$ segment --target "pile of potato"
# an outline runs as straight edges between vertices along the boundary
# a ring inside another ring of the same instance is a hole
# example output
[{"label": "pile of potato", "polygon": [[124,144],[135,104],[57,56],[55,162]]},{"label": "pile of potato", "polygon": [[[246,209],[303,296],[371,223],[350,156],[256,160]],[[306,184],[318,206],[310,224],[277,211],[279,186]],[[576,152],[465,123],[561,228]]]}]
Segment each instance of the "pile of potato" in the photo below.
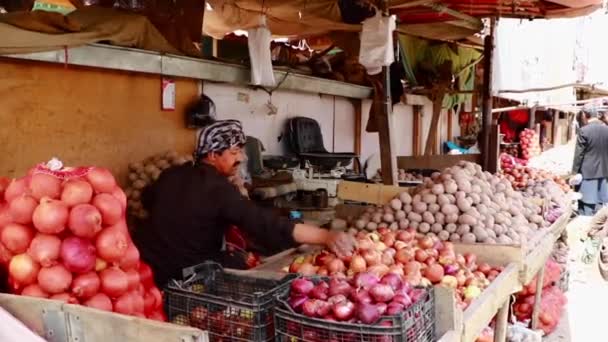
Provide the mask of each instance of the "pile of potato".
[{"label": "pile of potato", "polygon": [[393,229],[415,228],[421,234],[434,235],[445,241],[472,243],[503,244],[525,244],[528,239],[540,229],[548,226],[541,214],[541,207],[527,199],[519,192],[514,190],[509,181],[483,171],[479,165],[463,161],[455,166],[434,174],[421,185],[417,187],[410,193],[404,192],[392,200],[389,205],[377,208],[369,208],[354,224],[357,229],[375,230],[382,227]]},{"label": "pile of potato", "polygon": [[399,169],[398,172],[398,181],[406,182],[410,182],[423,181],[425,177],[420,173],[414,172],[407,172],[403,169]]},{"label": "pile of potato", "polygon": [[140,219],[146,218],[147,214],[141,202],[141,193],[144,188],[159,177],[162,171],[172,166],[181,165],[192,160],[192,156],[180,156],[176,151],[170,151],[149,157],[141,162],[135,162],[128,165],[130,170],[127,188],[125,190],[128,200],[128,204],[129,214]]}]

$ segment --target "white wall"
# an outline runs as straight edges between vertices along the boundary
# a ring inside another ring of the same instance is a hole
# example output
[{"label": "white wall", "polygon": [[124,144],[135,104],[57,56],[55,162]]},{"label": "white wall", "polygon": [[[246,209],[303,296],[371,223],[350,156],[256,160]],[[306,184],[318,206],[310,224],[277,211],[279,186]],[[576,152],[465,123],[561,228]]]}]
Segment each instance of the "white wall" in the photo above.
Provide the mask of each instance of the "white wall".
[{"label": "white wall", "polygon": [[272,94],[272,104],[277,107],[277,114],[269,115],[268,103],[270,96],[262,90],[254,90],[250,88],[218,83],[205,82],[203,86],[203,92],[215,102],[219,119],[236,119],[242,121],[246,134],[253,136],[261,140],[266,150],[265,155],[281,155],[287,152],[283,142],[278,140],[283,132],[286,121],[290,118],[300,116],[310,117],[318,121],[321,127],[326,149],[331,152],[354,152],[354,136],[355,114],[353,105],[348,99],[326,95],[320,95],[278,90]]}]

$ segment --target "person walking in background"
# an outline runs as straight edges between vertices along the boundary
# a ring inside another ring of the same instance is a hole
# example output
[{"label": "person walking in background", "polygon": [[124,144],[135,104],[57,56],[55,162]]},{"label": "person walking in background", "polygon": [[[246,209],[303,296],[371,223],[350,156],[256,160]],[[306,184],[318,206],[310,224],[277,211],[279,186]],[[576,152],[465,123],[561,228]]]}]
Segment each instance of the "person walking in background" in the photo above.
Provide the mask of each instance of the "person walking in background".
[{"label": "person walking in background", "polygon": [[579,201],[579,215],[592,216],[598,211],[600,207],[608,202],[608,126],[604,123],[607,120],[605,111],[590,111],[586,117],[589,117],[587,124],[581,128],[578,134],[575,152],[572,172],[580,177],[582,180],[578,188],[578,190],[582,197]]}]

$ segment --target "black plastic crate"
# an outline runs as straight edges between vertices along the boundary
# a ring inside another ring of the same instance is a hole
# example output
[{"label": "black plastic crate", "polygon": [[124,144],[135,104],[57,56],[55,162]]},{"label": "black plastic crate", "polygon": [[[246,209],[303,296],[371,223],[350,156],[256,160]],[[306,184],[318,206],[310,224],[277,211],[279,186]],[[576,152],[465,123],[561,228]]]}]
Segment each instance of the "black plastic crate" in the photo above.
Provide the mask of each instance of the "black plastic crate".
[{"label": "black plastic crate", "polygon": [[[372,325],[338,322],[333,322],[321,319],[308,317],[294,312],[285,301],[287,293],[278,300],[280,304],[275,309],[276,342],[418,342],[435,342],[435,311],[434,294],[432,290],[425,289],[425,295],[416,303],[399,315],[381,317],[379,321]],[[312,279],[317,283],[317,279]]]},{"label": "black plastic crate", "polygon": [[225,272],[219,264],[211,263],[204,263],[184,270],[184,280],[172,280],[165,289],[165,308],[169,321],[178,324],[192,326],[209,332],[210,341],[272,341],[275,335],[274,328],[273,311],[276,304],[276,296],[289,292],[289,281],[297,277],[294,273],[279,280],[263,279],[233,274]]}]

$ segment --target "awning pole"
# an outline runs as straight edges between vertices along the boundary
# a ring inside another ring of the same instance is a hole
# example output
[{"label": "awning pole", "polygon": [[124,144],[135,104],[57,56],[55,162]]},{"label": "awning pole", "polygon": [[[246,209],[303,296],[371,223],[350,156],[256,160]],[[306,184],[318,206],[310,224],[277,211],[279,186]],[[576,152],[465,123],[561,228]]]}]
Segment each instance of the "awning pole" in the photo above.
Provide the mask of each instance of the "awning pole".
[{"label": "awning pole", "polygon": [[482,153],[483,169],[488,170],[490,158],[490,139],[492,123],[492,115],[493,99],[492,95],[493,65],[494,40],[495,36],[496,19],[491,17],[490,24],[490,32],[484,39],[484,64],[482,108]]}]

